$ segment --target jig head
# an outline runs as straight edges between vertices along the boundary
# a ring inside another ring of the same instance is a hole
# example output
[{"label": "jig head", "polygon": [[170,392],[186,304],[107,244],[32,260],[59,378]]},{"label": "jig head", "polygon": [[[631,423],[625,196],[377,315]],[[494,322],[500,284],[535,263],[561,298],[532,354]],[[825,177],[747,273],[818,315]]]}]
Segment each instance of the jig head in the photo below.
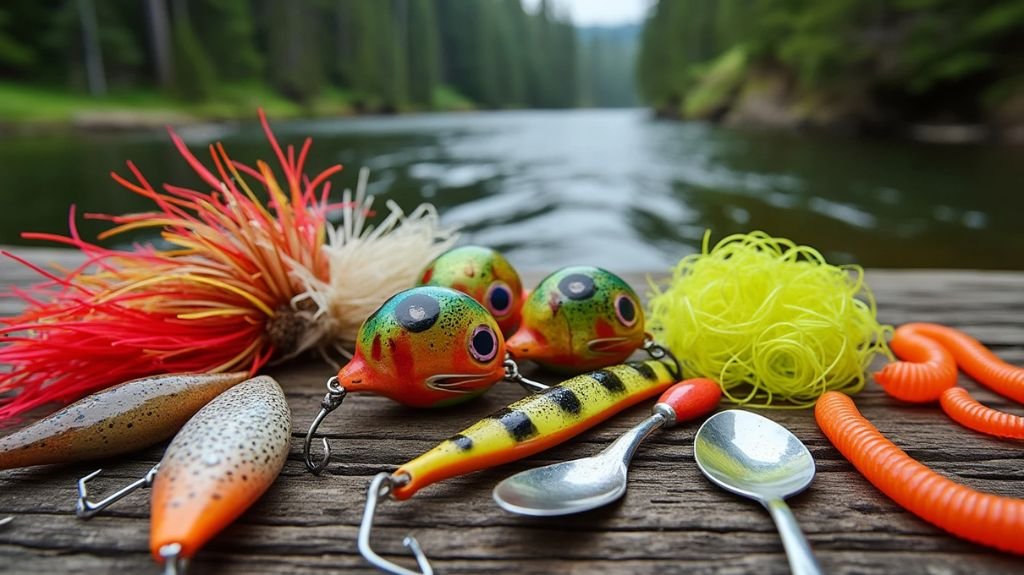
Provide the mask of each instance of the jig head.
[{"label": "jig head", "polygon": [[466,294],[444,287],[423,286],[402,291],[385,302],[359,329],[354,357],[328,383],[328,389],[317,415],[307,433],[304,446],[304,456],[307,467],[315,474],[323,470],[330,456],[329,444],[323,439],[325,454],[320,462],[313,462],[310,449],[313,435],[327,414],[339,407],[348,393],[374,393],[412,407],[442,407],[461,403],[479,395],[507,376],[504,339],[495,320],[487,310]]},{"label": "jig head", "polygon": [[507,348],[515,359],[530,359],[550,369],[568,373],[576,373],[622,362],[645,344],[644,317],[639,298],[630,285],[616,275],[600,268],[583,266],[561,268],[545,278],[523,303],[523,321],[518,331],[508,339]]},{"label": "jig head", "polygon": [[[540,452],[566,441],[623,410],[663,391],[680,378],[673,362],[649,360],[613,366],[571,378],[542,392],[528,396],[487,417],[398,468],[394,473],[379,473],[371,482],[359,534],[359,548],[364,557],[375,566],[387,572],[404,575],[417,573],[385,560],[374,552],[369,543],[375,510],[387,496],[404,501],[419,490],[436,482],[514,461]],[[406,537],[406,544],[413,552],[422,571],[431,572],[428,560],[412,537]]]},{"label": "jig head", "polygon": [[139,480],[97,503],[89,501],[86,485],[99,471],[80,479],[77,513],[83,520],[91,517],[138,488],[152,486],[150,548],[154,559],[165,565],[165,573],[183,573],[189,560],[213,537],[237,518],[263,494],[279,474],[287,458],[291,431],[290,412],[283,392],[275,380],[267,376],[259,376],[237,385],[215,398],[192,417],[170,443],[160,463]]},{"label": "jig head", "polygon": [[523,288],[519,274],[503,256],[493,249],[479,246],[463,246],[446,251],[429,264],[421,274],[418,285],[446,287],[465,293],[482,305],[496,320],[503,334],[506,338],[516,331],[520,323],[523,298]]},{"label": "jig head", "polygon": [[0,439],[0,470],[44,464],[63,463],[103,458],[139,450],[160,442],[172,436],[201,408],[224,391],[248,378],[245,372],[215,374],[175,374],[147,377],[126,382],[90,395],[50,415]]}]

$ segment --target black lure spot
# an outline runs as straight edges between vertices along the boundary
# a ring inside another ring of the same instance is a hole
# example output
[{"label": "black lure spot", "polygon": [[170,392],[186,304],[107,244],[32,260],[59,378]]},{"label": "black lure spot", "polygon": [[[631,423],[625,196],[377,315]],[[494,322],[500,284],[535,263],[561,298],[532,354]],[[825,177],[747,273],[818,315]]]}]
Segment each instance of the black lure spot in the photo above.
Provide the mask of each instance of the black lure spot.
[{"label": "black lure spot", "polygon": [[505,408],[492,415],[491,418],[496,419],[501,423],[513,438],[516,442],[522,442],[537,434],[538,430],[528,415],[524,412],[518,410],[514,411]]},{"label": "black lure spot", "polygon": [[456,434],[448,440],[452,442],[462,451],[469,451],[473,446],[473,440],[465,435],[460,434]]},{"label": "black lure spot", "polygon": [[623,393],[625,390],[625,386],[619,376],[608,370],[598,370],[589,375],[603,387],[610,392],[615,393]]},{"label": "black lure spot", "polygon": [[570,274],[561,280],[558,284],[558,288],[561,293],[572,300],[585,300],[590,298],[596,293],[596,287],[592,278],[583,274]]},{"label": "black lure spot", "polygon": [[412,294],[397,304],[395,311],[395,318],[402,327],[414,333],[424,332],[435,324],[440,314],[440,303],[434,298],[425,294]]},{"label": "black lure spot", "polygon": [[642,362],[628,362],[626,365],[634,370],[647,380],[652,381],[657,380],[657,375],[654,369],[649,364]]},{"label": "black lure spot", "polygon": [[582,408],[581,403],[577,395],[571,389],[554,387],[546,392],[546,396],[552,400],[562,411],[574,415],[578,415]]}]

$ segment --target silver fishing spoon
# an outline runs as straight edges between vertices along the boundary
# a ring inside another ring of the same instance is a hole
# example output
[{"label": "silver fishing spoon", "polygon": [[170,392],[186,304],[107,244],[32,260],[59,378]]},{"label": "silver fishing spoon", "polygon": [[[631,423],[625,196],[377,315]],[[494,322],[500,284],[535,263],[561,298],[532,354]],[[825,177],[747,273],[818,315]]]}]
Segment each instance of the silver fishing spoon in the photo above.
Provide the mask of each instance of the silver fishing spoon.
[{"label": "silver fishing spoon", "polygon": [[808,543],[784,499],[801,492],[809,486],[815,474],[815,466],[812,456],[802,442],[784,427],[765,417],[743,410],[728,410],[716,414],[704,422],[694,438],[694,454],[697,465],[707,478],[725,490],[758,501],[768,510],[780,533],[792,573],[799,575],[820,575],[821,570]]},{"label": "silver fishing spoon", "polygon": [[676,384],[663,393],[649,418],[621,436],[607,448],[595,456],[553,464],[520,472],[504,480],[495,487],[493,496],[498,505],[510,512],[533,516],[554,516],[571,514],[597,508],[620,498],[626,491],[628,465],[639,445],[654,430],[698,417],[712,411],[718,404],[721,394],[719,384],[706,379],[691,379]]}]

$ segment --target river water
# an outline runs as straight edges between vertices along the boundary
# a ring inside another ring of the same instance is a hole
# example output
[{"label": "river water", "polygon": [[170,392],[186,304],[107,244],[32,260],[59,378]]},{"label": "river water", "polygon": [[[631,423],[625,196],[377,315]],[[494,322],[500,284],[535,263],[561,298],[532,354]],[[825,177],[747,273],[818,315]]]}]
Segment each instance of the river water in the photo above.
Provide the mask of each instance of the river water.
[{"label": "river water", "polygon": [[[1024,149],[1008,147],[943,146],[802,134],[742,132],[702,124],[656,121],[643,110],[580,110],[471,113],[275,122],[275,131],[284,142],[298,144],[306,134],[315,137],[309,166],[317,171],[332,163],[343,163],[347,169],[333,180],[335,189],[354,186],[360,166],[371,168],[371,191],[400,203],[407,211],[423,200],[436,204],[445,222],[462,225],[464,241],[496,247],[523,269],[545,270],[572,264],[600,265],[616,271],[662,270],[698,248],[705,230],[711,229],[713,239],[757,229],[817,247],[833,262],[878,267],[996,268],[1024,269]],[[66,232],[68,206],[74,202],[80,212],[122,212],[145,209],[148,204],[110,181],[109,171],[125,173],[124,160],[133,159],[151,182],[199,185],[162,131],[137,133],[6,136],[0,141],[0,243],[21,243],[20,230]],[[273,158],[256,124],[189,126],[179,132],[196,151],[220,139],[238,161]],[[94,224],[82,227],[87,236],[103,228]]]}]

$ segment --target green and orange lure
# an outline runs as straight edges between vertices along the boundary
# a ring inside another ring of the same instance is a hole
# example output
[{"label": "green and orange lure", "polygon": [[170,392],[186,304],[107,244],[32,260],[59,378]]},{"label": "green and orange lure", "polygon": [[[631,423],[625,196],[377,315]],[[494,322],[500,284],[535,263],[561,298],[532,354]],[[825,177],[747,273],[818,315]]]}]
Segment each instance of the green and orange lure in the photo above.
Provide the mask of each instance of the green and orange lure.
[{"label": "green and orange lure", "polygon": [[388,300],[364,322],[359,331],[354,356],[328,383],[328,391],[306,436],[304,454],[307,467],[315,473],[322,471],[330,455],[330,445],[323,439],[325,454],[322,462],[314,463],[311,458],[310,446],[313,435],[325,416],[339,407],[348,393],[374,393],[412,407],[444,407],[464,402],[481,394],[505,377],[505,343],[497,323],[488,311],[466,294],[444,287],[423,286],[402,291]]},{"label": "green and orange lure", "polygon": [[496,250],[479,246],[463,246],[447,251],[428,264],[421,274],[418,285],[446,287],[465,293],[484,306],[496,320],[504,336],[508,337],[519,328],[523,298],[523,289],[520,277],[512,265]]},{"label": "green and orange lure", "polygon": [[600,268],[583,266],[561,268],[543,280],[523,303],[521,327],[506,341],[509,352],[515,359],[529,359],[553,370],[566,373],[578,373],[625,361],[635,351],[645,345],[646,338],[643,311],[637,294],[626,282],[616,275]]}]

